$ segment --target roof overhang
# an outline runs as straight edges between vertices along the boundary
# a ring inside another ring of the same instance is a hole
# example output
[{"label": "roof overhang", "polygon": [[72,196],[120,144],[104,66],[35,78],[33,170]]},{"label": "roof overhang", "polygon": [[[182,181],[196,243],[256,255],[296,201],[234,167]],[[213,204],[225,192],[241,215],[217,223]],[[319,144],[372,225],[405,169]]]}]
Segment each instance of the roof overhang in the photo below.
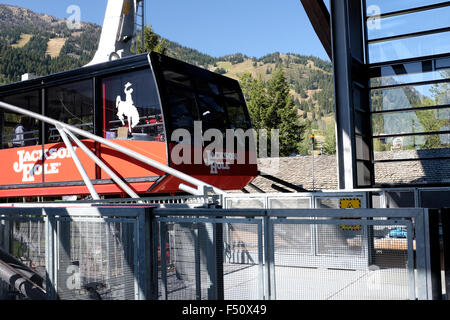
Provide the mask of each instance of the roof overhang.
[{"label": "roof overhang", "polygon": [[316,33],[331,61],[332,57],[331,34],[330,14],[323,0],[300,0]]}]

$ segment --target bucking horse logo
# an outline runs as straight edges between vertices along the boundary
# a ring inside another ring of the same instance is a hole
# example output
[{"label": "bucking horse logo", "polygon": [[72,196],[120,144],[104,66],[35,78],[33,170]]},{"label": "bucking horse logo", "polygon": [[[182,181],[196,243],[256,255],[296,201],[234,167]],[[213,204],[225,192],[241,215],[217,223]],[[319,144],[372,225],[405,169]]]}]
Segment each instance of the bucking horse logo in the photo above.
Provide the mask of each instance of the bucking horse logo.
[{"label": "bucking horse logo", "polygon": [[132,129],[140,122],[140,117],[136,107],[133,100],[132,95],[133,89],[131,88],[132,84],[129,82],[125,84],[124,92],[126,96],[126,100],[122,102],[120,94],[116,99],[116,108],[118,109],[117,116],[121,121],[123,126],[124,124],[125,126],[124,117],[127,117],[127,120],[129,128],[129,132],[131,133]]}]

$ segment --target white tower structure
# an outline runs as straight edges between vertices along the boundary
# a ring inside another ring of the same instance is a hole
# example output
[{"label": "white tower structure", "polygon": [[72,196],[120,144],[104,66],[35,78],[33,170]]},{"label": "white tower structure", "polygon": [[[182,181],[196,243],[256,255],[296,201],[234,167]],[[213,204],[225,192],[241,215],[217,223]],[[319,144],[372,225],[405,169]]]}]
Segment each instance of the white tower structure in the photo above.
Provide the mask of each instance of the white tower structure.
[{"label": "white tower structure", "polygon": [[[144,0],[109,0],[107,6],[102,30],[98,49],[93,59],[87,66],[122,58],[133,54],[131,50],[132,45],[137,43],[137,26],[140,26],[144,36]],[[138,18],[142,19],[142,23],[137,23]],[[139,9],[141,9],[141,13],[139,16]]]}]

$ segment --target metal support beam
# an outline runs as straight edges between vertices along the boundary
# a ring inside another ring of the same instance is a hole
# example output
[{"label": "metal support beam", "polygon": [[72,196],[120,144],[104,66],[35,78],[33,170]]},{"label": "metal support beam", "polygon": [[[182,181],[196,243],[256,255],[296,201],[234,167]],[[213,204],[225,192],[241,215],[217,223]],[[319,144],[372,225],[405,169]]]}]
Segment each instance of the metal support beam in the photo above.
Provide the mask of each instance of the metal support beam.
[{"label": "metal support beam", "polygon": [[271,181],[282,185],[289,188],[293,189],[297,192],[309,192],[309,191],[301,187],[294,184],[290,183],[286,181],[273,176],[272,175],[261,172],[258,172],[258,176],[265,178]]},{"label": "metal support beam", "polygon": [[271,187],[272,188],[282,193],[293,193],[293,191],[291,191],[282,187],[275,185],[277,184],[272,184]]},{"label": "metal support beam", "polygon": [[316,33],[330,59],[332,59],[331,32],[330,19],[330,14],[327,8],[322,0],[300,0]]},{"label": "metal support beam", "polygon": [[93,185],[92,182],[88,176],[76,153],[63,128],[63,127],[57,124],[56,127],[64,142],[79,172],[91,195],[94,200],[99,200],[100,198]]},{"label": "metal support beam", "polygon": [[261,193],[265,193],[265,191],[261,189],[252,183],[249,183],[248,186],[249,186],[256,190],[257,192]]},{"label": "metal support beam", "polygon": [[141,198],[119,177],[102,161],[91,151],[74,135],[70,131],[65,129],[64,131],[68,134],[71,138],[89,157],[103,170],[109,175],[114,182],[132,198]]},{"label": "metal support beam", "polygon": [[337,156],[338,183],[340,189],[354,189],[356,186],[356,166],[355,143],[354,120],[352,70],[352,56],[350,38],[350,29],[349,0],[331,0],[331,19],[332,39],[334,76],[335,98],[335,110],[336,130],[337,148],[336,152]]}]

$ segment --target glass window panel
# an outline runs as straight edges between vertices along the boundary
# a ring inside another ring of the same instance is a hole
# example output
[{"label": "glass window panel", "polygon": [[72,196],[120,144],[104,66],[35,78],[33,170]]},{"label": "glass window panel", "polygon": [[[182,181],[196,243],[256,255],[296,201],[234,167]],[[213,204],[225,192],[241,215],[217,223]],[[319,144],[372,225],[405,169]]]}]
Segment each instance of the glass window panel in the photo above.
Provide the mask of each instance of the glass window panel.
[{"label": "glass window panel", "polygon": [[[42,123],[30,117],[0,109],[0,119],[1,149],[36,145],[41,143],[39,132]],[[41,114],[41,109],[39,95],[38,91],[29,92],[8,96],[0,99],[2,101],[28,110]]]},{"label": "glass window panel", "polygon": [[[94,117],[93,94],[93,90],[92,79],[83,81],[67,84],[47,89],[47,100],[45,108],[46,114],[49,117],[76,127],[94,134]],[[62,139],[55,127],[49,126],[49,130],[46,130],[46,143],[62,142]]]},{"label": "glass window panel", "polygon": [[379,71],[381,76],[372,78],[371,81],[371,87],[388,86],[402,84],[406,84],[414,82],[420,82],[450,79],[450,57],[433,61],[415,62],[381,67]]},{"label": "glass window panel", "polygon": [[358,135],[355,136],[356,142],[356,156],[357,160],[370,160],[370,152],[368,144],[364,141],[362,137]]},{"label": "glass window panel", "polygon": [[213,94],[214,95],[220,95],[220,91],[218,86],[215,80],[211,77],[205,77],[209,74],[205,73],[201,75],[204,77],[199,77],[195,79],[196,85],[197,90],[200,92],[205,93],[209,95]]},{"label": "glass window panel", "polygon": [[369,124],[370,119],[367,119],[367,121],[366,121],[366,117],[371,117],[368,114],[359,112],[360,111],[355,111],[354,115],[355,129],[355,133],[361,135],[371,135],[370,128],[367,124],[368,122]]},{"label": "glass window panel", "polygon": [[371,177],[370,170],[365,162],[359,161],[357,161],[357,176],[358,186],[367,186],[371,185]]},{"label": "glass window panel", "polygon": [[375,160],[409,159],[419,158],[450,157],[450,134],[438,134],[434,135],[420,135],[395,137],[377,138],[373,139],[373,146],[375,154]]},{"label": "glass window panel", "polygon": [[238,82],[234,80],[224,77],[220,77],[220,81],[223,93],[227,103],[227,108],[230,125],[230,129],[243,129],[245,130],[251,128],[251,122],[248,114],[245,109],[246,109],[245,102],[243,95]]},{"label": "glass window panel", "polygon": [[385,193],[386,197],[386,208],[410,208],[415,207],[415,197],[414,192],[408,191],[388,191]]},{"label": "glass window panel", "polygon": [[153,78],[151,69],[147,69],[139,71],[125,73],[103,79],[104,109],[104,134],[106,138],[113,139],[123,139],[153,141],[165,141],[163,121],[158,93]]},{"label": "glass window panel", "polygon": [[373,114],[372,119],[373,135],[384,135],[412,133],[419,133],[445,131],[450,125],[450,108],[445,108],[443,109],[439,109],[423,110],[381,114]]},{"label": "glass window panel", "polygon": [[381,13],[385,13],[403,10],[430,5],[442,3],[446,2],[446,0],[394,0],[396,1],[388,0],[367,0],[366,5],[367,15],[370,16],[377,15]]},{"label": "glass window panel", "polygon": [[371,91],[371,110],[374,111],[400,110],[401,109],[415,108],[445,105],[450,104],[450,83],[437,83],[437,84],[410,86],[405,86],[386,89],[375,89]]},{"label": "glass window panel", "polygon": [[445,7],[432,10],[429,10],[396,16],[382,18],[376,21],[370,18],[367,24],[368,36],[369,40],[406,34],[431,30],[448,27],[449,25],[448,17],[450,16],[450,7]]},{"label": "glass window panel", "polygon": [[241,104],[239,100],[231,99],[227,99],[227,109],[229,117],[230,124],[230,128],[233,129],[241,129],[246,130],[252,127],[249,119],[246,114],[242,104]]},{"label": "glass window panel", "polygon": [[421,190],[420,193],[420,207],[423,208],[446,208],[450,207],[450,191],[448,190]]},{"label": "glass window panel", "polygon": [[164,70],[164,72],[163,72],[165,80],[170,81],[187,86],[192,86],[192,82],[190,77],[188,74],[177,72],[179,71],[171,70]]},{"label": "glass window panel", "polygon": [[433,34],[416,37],[388,41],[369,44],[369,59],[370,63],[375,63],[389,61],[406,59],[432,55],[442,54],[450,52],[450,32],[445,32],[441,33]]},{"label": "glass window panel", "polygon": [[203,121],[203,130],[213,129],[217,129],[225,133],[227,127],[227,114],[225,108],[225,104],[224,100],[218,97],[202,95],[199,95],[198,98],[199,109],[202,121]]},{"label": "glass window panel", "polygon": [[199,120],[198,112],[195,97],[193,92],[191,91],[175,85],[168,85],[167,88],[168,99],[169,101],[168,107],[170,122],[172,130],[180,128],[186,129],[193,133],[194,125],[194,121]]},{"label": "glass window panel", "polygon": [[220,77],[220,84],[222,88],[223,94],[226,95],[231,94],[238,93],[241,91],[240,88],[239,83],[235,80],[225,77]]}]

